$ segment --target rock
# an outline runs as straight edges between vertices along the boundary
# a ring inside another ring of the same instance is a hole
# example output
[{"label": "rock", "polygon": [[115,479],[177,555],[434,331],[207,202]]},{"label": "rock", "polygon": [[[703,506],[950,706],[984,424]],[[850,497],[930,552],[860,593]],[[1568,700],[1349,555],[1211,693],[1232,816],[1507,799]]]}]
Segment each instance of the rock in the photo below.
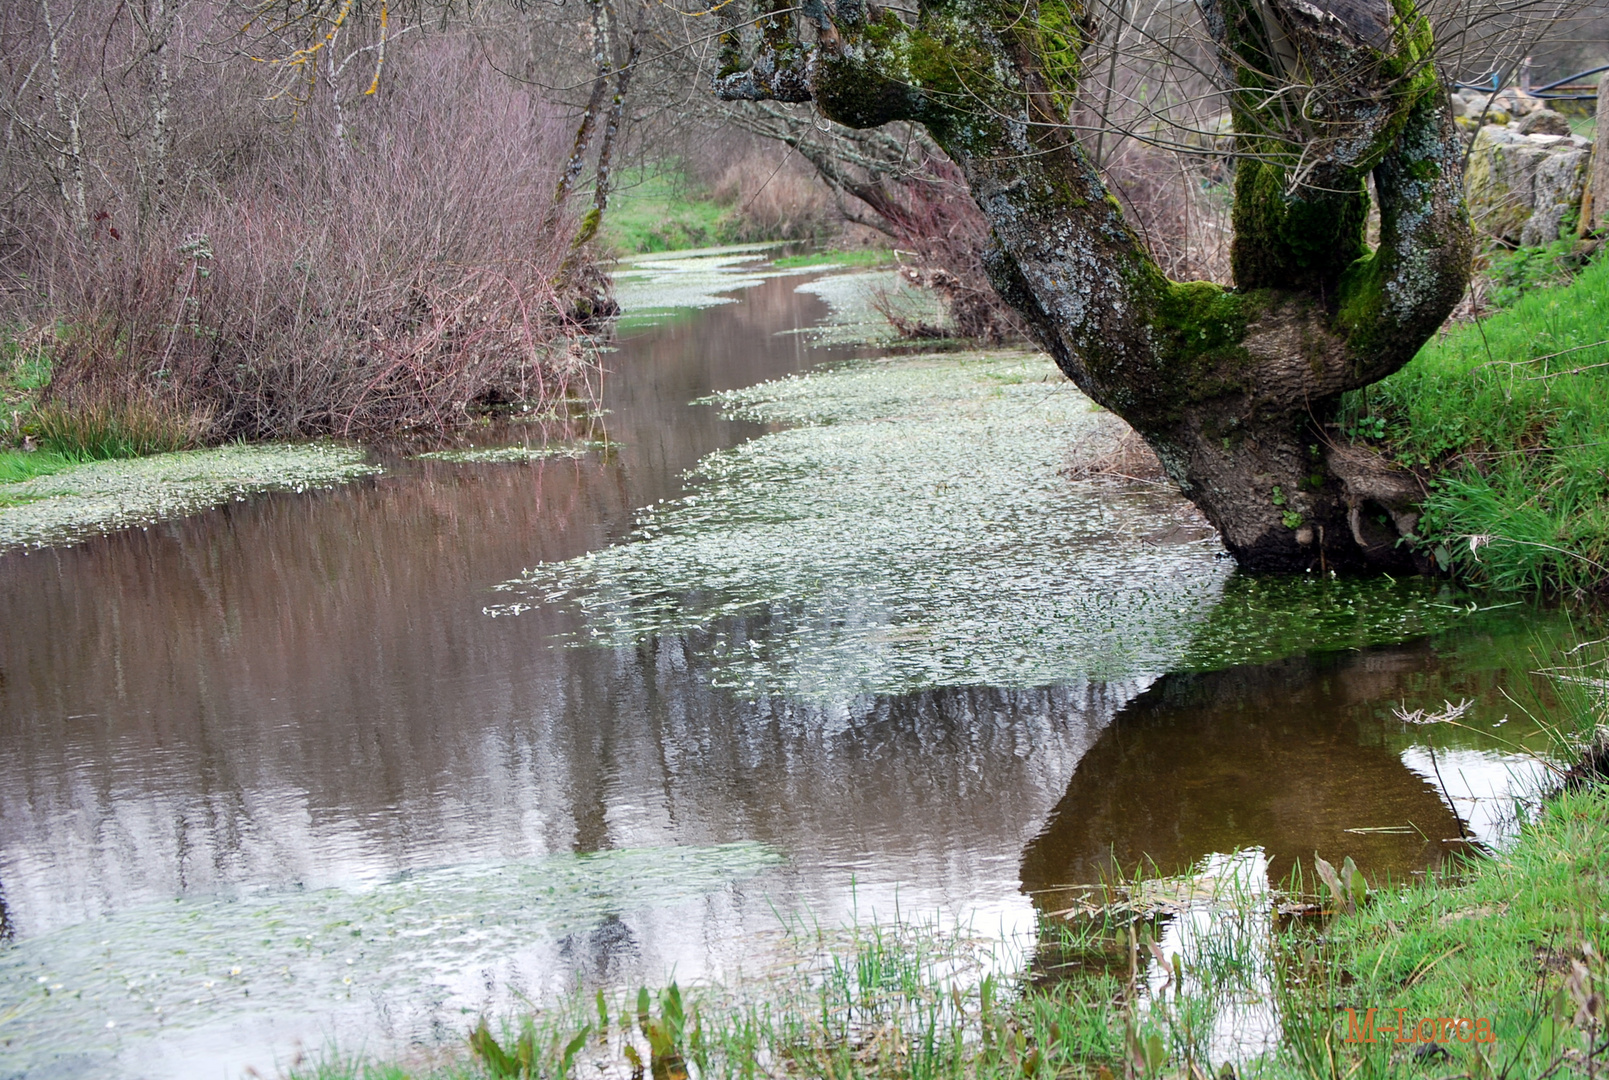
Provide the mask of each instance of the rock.
[{"label": "rock", "polygon": [[1572,132],[1567,119],[1559,113],[1551,109],[1543,108],[1526,115],[1519,123],[1520,134],[1533,135],[1570,136]]},{"label": "rock", "polygon": [[1609,73],[1601,78],[1598,88],[1597,123],[1596,143],[1593,153],[1591,192],[1592,209],[1590,227],[1597,229],[1609,229]]},{"label": "rock", "polygon": [[1524,92],[1517,88],[1511,87],[1501,91],[1494,96],[1491,107],[1493,111],[1500,110],[1515,118],[1522,118],[1532,113],[1546,108],[1546,103],[1541,99]]},{"label": "rock", "polygon": [[1580,207],[1590,155],[1583,139],[1553,136],[1532,137],[1508,128],[1488,124],[1476,134],[1465,177],[1469,207],[1478,229],[1509,244],[1540,247],[1559,238],[1562,221]]}]

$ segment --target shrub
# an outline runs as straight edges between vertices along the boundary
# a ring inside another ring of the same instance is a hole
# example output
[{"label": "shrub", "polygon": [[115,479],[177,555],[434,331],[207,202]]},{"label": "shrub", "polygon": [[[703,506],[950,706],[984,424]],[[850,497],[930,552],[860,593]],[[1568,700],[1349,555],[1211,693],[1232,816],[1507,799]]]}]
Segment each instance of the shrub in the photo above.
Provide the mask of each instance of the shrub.
[{"label": "shrub", "polygon": [[[570,123],[534,95],[494,72],[466,37],[435,36],[388,63],[374,96],[336,110],[309,100],[293,123],[263,119],[250,66],[230,61],[191,75],[174,89],[175,129],[193,123],[214,131],[227,153],[188,146],[190,174],[154,207],[146,184],[119,164],[113,140],[86,118],[86,157],[104,163],[91,194],[92,229],[75,227],[69,200],[17,200],[5,208],[11,235],[26,237],[11,267],[26,266],[11,294],[11,319],[56,327],[43,342],[54,369],[35,427],[42,442],[82,448],[157,448],[237,438],[438,436],[468,423],[483,409],[589,392],[592,366],[577,344],[577,308],[593,310],[600,277],[583,266],[561,293],[552,279],[574,232],[572,221],[546,213],[572,134]],[[208,110],[221,110],[250,136],[229,140]],[[116,18],[109,3],[86,11],[85,25]]]}]

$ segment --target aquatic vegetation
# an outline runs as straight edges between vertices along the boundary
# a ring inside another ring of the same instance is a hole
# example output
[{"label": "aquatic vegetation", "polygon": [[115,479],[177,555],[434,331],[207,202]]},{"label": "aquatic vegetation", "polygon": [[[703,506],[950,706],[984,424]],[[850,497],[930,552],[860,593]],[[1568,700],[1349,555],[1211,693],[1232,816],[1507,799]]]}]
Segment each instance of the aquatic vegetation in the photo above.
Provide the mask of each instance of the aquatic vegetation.
[{"label": "aquatic vegetation", "polygon": [[416,455],[418,459],[467,464],[488,463],[511,463],[560,458],[579,458],[605,444],[593,441],[546,443],[538,445],[519,444],[471,447],[427,452]]},{"label": "aquatic vegetation", "polygon": [[1176,541],[1184,502],[1175,494],[1144,485],[1073,484],[1060,475],[1067,447],[1102,418],[1042,355],[1005,352],[877,361],[763,384],[710,399],[741,419],[794,426],[706,458],[696,471],[691,495],[646,509],[629,541],[562,564],[539,566],[501,587],[518,598],[486,609],[493,615],[515,614],[535,603],[576,602],[587,616],[587,641],[615,647],[703,628],[717,683],[744,693],[831,697],[975,684],[1017,687],[1254,663],[1308,650],[1359,647],[1431,633],[1467,619],[1468,609],[1445,584],[1377,578],[1236,577],[1212,540]]},{"label": "aquatic vegetation", "polygon": [[[562,564],[539,567],[504,587],[521,598],[488,610],[513,614],[532,602],[576,601],[587,614],[590,640],[614,646],[709,626],[717,682],[752,694],[787,693],[828,697],[968,684],[1026,687],[1086,676],[1117,676],[1170,667],[1229,573],[1209,543],[1158,546],[1142,538],[1174,525],[1178,499],[1151,491],[1070,486],[1058,473],[1068,439],[1098,418],[1087,401],[1042,356],[1011,354],[881,362],[765,384],[718,398],[731,415],[762,422],[801,424],[706,458],[697,471],[694,494],[645,511],[630,541]],[[763,626],[748,634],[721,624],[735,615],[762,616]]]},{"label": "aquatic vegetation", "polygon": [[764,253],[780,245],[774,243],[741,245],[641,256],[626,261],[613,273],[614,297],[625,320],[635,322],[653,322],[681,310],[696,309],[737,302],[737,297],[731,294],[772,277],[817,271],[814,267],[780,268],[763,260]]},{"label": "aquatic vegetation", "polygon": [[1453,629],[1484,613],[1480,604],[1466,592],[1448,583],[1419,578],[1394,579],[1388,576],[1269,575],[1257,576],[1236,574],[1228,582],[1208,616],[1198,625],[1175,670],[1205,671],[1229,666],[1260,663],[1300,653],[1404,641]]},{"label": "aquatic vegetation", "polygon": [[712,846],[619,850],[519,862],[429,870],[368,887],[166,902],[18,942],[0,949],[0,1000],[6,1000],[0,1070],[11,1076],[54,1065],[85,1075],[114,1075],[113,1059],[152,1039],[173,1043],[227,1030],[247,1014],[291,1025],[313,1018],[329,1032],[376,1006],[371,996],[381,994],[389,1028],[404,1040],[453,1031],[486,1002],[485,972],[517,978],[521,959],[616,916],[694,901],[778,865],[781,857],[761,843],[742,842]]},{"label": "aquatic vegetation", "polygon": [[182,516],[258,492],[284,490],[298,491],[331,486],[379,471],[359,448],[325,444],[291,444],[252,446],[236,444],[208,450],[170,453],[135,459],[88,462],[22,482],[0,484],[0,550],[68,543],[96,534]]},{"label": "aquatic vegetation", "polygon": [[947,318],[942,300],[937,293],[916,288],[894,270],[870,270],[826,276],[799,286],[798,291],[815,294],[829,305],[829,315],[815,326],[799,331],[820,344],[895,343],[901,339],[884,310],[912,323],[923,322],[937,326],[946,324]]}]

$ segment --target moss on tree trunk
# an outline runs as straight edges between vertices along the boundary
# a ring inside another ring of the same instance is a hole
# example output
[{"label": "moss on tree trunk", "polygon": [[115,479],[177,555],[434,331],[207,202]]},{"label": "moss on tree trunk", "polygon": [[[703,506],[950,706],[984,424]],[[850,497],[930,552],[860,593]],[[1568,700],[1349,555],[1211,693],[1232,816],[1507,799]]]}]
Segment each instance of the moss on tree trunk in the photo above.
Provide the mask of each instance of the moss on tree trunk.
[{"label": "moss on tree trunk", "polygon": [[[724,97],[813,101],[824,116],[852,126],[919,121],[958,165],[992,228],[991,279],[1071,379],[1094,400],[1123,417],[1149,442],[1180,489],[1207,514],[1244,567],[1282,570],[1410,563],[1416,487],[1410,478],[1340,441],[1332,425],[1339,395],[1400,369],[1443,321],[1466,285],[1472,239],[1459,176],[1461,153],[1444,91],[1430,62],[1429,26],[1409,1],[1199,0],[1230,94],[1237,135],[1232,261],[1236,287],[1168,281],[1139,241],[1066,122],[1088,34],[1087,9],[1066,0],[924,0],[913,22],[850,0],[808,4],[785,36],[768,24],[756,55],[743,64],[734,31],[715,87]],[[1370,252],[1364,238],[1370,176],[1380,202],[1381,244]]]}]

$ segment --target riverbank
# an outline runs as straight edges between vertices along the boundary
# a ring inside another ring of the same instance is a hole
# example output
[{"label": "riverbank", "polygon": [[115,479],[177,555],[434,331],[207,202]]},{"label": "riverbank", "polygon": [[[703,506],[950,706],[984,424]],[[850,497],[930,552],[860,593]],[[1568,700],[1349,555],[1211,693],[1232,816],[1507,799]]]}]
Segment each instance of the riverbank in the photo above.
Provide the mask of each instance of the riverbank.
[{"label": "riverbank", "polygon": [[[790,928],[797,961],[762,983],[577,996],[541,1012],[477,1031],[458,1050],[386,1064],[348,1058],[289,1073],[300,1080],[564,1076],[608,1078],[642,1076],[745,1080],[761,1077],[995,1080],[1234,1077],[1240,1080],[1589,1075],[1588,1046],[1603,1066],[1603,915],[1609,871],[1609,786],[1593,782],[1544,801],[1509,851],[1494,859],[1459,864],[1417,886],[1377,889],[1359,911],[1291,922],[1268,897],[1230,863],[1188,882],[1152,881],[1093,918],[1042,924],[1037,959],[1031,963],[985,935],[918,925]],[[1080,969],[1071,978],[1046,969],[1048,955]],[[1190,931],[1165,938],[1159,913]]]},{"label": "riverbank", "polygon": [[1508,308],[1481,320],[1447,326],[1406,368],[1386,380],[1350,395],[1342,416],[1347,436],[1372,443],[1425,478],[1428,486],[1418,533],[1443,569],[1470,583],[1506,589],[1574,593],[1601,592],[1609,587],[1609,331],[1609,259],[1599,257],[1568,284],[1530,291]]}]

